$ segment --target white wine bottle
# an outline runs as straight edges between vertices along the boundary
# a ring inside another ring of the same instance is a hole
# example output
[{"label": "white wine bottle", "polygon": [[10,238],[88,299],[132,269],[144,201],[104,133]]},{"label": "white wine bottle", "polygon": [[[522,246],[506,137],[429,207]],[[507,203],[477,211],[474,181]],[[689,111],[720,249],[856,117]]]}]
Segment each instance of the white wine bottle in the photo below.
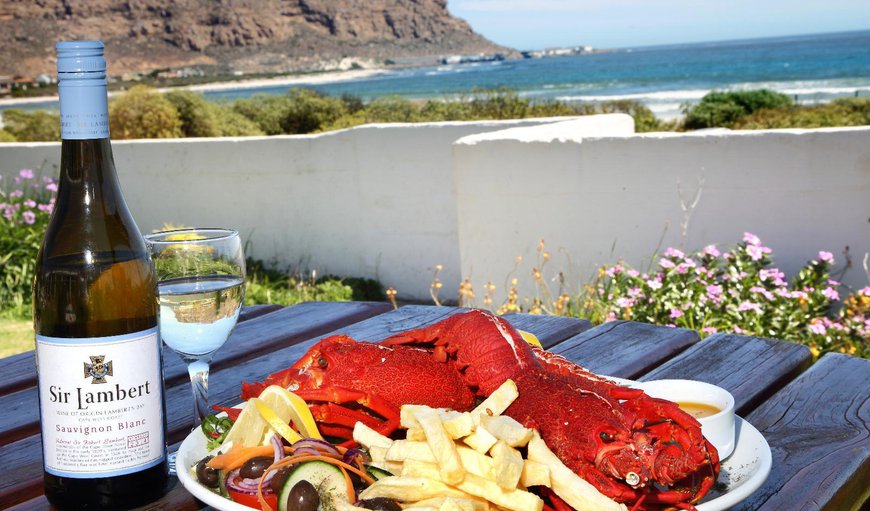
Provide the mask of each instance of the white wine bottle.
[{"label": "white wine bottle", "polygon": [[122,509],[149,502],[165,493],[168,479],[162,370],[162,348],[159,340],[155,274],[143,239],[123,199],[115,170],[109,136],[105,61],[100,41],[58,42],[57,61],[61,116],[61,163],[57,203],[36,261],[33,305],[44,468],[45,494],[51,503],[62,508],[99,509]]}]

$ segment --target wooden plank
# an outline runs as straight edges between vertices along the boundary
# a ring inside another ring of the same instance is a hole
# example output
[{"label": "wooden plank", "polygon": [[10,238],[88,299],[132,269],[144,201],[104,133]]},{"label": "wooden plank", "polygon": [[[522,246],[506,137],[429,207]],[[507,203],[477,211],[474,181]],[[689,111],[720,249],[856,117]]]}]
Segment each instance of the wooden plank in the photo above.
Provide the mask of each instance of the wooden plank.
[{"label": "wooden plank", "polygon": [[[257,309],[235,328],[228,341],[217,353],[211,365],[213,371],[255,357],[260,354],[307,339],[355,322],[390,310],[391,306],[387,303],[343,302],[307,302],[292,307],[275,309],[270,306]],[[0,445],[9,443],[25,436],[38,432],[38,408],[32,404],[38,402],[37,390],[35,386],[0,397],[0,409],[16,412],[0,414]],[[164,349],[164,380],[167,388],[177,385],[186,386],[189,379],[186,366],[177,354],[168,349]]]},{"label": "wooden plank", "polygon": [[838,354],[826,354],[813,366],[747,416],[747,420],[761,432],[771,447],[773,461],[771,474],[759,490],[732,509],[739,510],[857,510],[870,496],[870,393],[870,361]]},{"label": "wooden plank", "polygon": [[592,323],[587,320],[560,316],[523,314],[511,314],[503,316],[516,328],[530,332],[536,335],[544,348],[549,349],[566,339],[592,328]]},{"label": "wooden plank", "polygon": [[699,337],[696,331],[679,328],[672,328],[643,323],[627,321],[612,321],[598,326],[581,333],[554,346],[551,351],[565,357],[569,360],[596,373],[631,379],[649,371],[698,341]]},{"label": "wooden plank", "polygon": [[9,506],[34,498],[42,494],[42,449],[39,435],[32,435],[14,442],[0,446],[0,458],[4,467],[9,467],[0,481],[0,503]]},{"label": "wooden plank", "polygon": [[811,365],[812,357],[808,347],[796,343],[730,334],[715,334],[694,345],[639,379],[645,381],[659,379],[690,379],[699,380],[721,386],[734,395],[738,415],[744,416]]},{"label": "wooden plank", "polygon": [[[0,384],[0,396],[36,385],[36,376],[34,350],[29,351],[0,359],[0,374],[5,375]],[[243,308],[239,319],[240,323],[283,308],[277,305],[261,305],[259,306],[247,306]]]}]

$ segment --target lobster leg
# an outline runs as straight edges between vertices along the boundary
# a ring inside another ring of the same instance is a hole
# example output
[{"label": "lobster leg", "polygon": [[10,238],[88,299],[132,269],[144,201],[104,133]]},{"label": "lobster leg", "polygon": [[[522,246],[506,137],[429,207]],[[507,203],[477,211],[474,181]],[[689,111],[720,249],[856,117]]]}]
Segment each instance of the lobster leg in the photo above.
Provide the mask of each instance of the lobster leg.
[{"label": "lobster leg", "polygon": [[[341,404],[355,402],[367,408],[384,417],[386,421],[375,428],[379,433],[387,436],[397,429],[400,423],[400,415],[398,407],[378,396],[368,393],[342,387],[335,387],[326,389],[311,389],[296,391],[298,396],[307,401],[321,401],[329,403]],[[333,416],[339,416],[346,422],[338,424],[353,426],[349,423],[351,415],[347,413],[354,411],[343,407],[336,407],[332,410],[336,412]],[[346,412],[338,413],[339,409],[347,410]]]}]

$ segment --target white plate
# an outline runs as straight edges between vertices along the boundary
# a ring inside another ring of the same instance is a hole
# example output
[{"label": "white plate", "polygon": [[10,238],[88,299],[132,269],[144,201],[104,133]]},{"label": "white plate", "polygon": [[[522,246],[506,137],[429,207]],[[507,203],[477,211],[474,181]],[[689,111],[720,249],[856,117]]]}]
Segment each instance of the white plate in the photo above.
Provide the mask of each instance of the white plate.
[{"label": "white plate", "polygon": [[[735,449],[731,456],[722,462],[717,487],[713,489],[697,507],[698,511],[715,511],[726,510],[751,495],[766,479],[771,469],[772,461],[771,451],[764,437],[749,423],[738,417],[736,424],[737,441]],[[208,505],[223,511],[250,511],[250,508],[224,498],[201,485],[190,472],[190,468],[207,454],[206,439],[198,427],[182,443],[177,454],[178,477],[183,486],[193,495]]]},{"label": "white plate", "polygon": [[763,484],[771,471],[772,463],[772,455],[769,445],[759,431],[749,423],[740,417],[736,417],[735,427],[736,443],[734,451],[728,458],[721,462],[721,467],[716,486],[702,501],[697,507],[698,511],[716,511],[725,510],[735,505],[748,497]]}]

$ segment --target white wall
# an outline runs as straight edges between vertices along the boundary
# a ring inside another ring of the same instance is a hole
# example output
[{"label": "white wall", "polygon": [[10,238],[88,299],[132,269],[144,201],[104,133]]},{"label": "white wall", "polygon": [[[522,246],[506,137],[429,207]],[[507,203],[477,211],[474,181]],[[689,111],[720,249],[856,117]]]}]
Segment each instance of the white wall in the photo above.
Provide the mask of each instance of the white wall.
[{"label": "white wall", "polygon": [[[443,264],[442,279],[447,283],[460,281],[456,210],[451,165],[452,142],[468,134],[553,122],[553,118],[490,122],[373,125],[319,135],[207,139],[181,139],[113,142],[115,162],[127,202],[141,230],[148,232],[168,222],[193,226],[220,226],[237,228],[249,242],[252,256],[296,269],[380,279],[386,286],[394,286],[406,297],[426,298],[435,264]],[[0,144],[0,174],[12,176],[22,168],[42,169],[44,175],[57,176],[60,152],[58,143]]]},{"label": "white wall", "polygon": [[[776,264],[791,275],[820,250],[832,251],[841,264],[845,261],[841,253],[847,245],[857,267],[849,271],[844,280],[855,285],[868,284],[859,261],[870,248],[870,128],[734,132],[725,130],[679,134],[666,133],[599,138],[573,138],[550,127],[516,129],[506,138],[503,132],[467,137],[455,143],[454,168],[457,183],[461,263],[464,272],[474,274],[477,289],[489,278],[499,285],[513,269],[515,255],[526,258],[518,273],[522,288],[529,292],[538,241],[543,238],[553,258],[544,277],[551,278],[559,271],[566,272],[575,292],[578,283],[589,278],[597,265],[623,258],[636,267],[646,268],[656,248],[684,245],[693,250],[711,243],[737,243],[745,230],[755,233],[772,249]],[[700,185],[703,194],[691,214],[685,241],[681,237],[681,223],[684,219],[679,189],[685,203],[691,204]]]},{"label": "white wall", "polygon": [[[501,287],[519,254],[527,257],[518,275],[527,285],[538,239],[544,238],[553,257],[547,272],[565,271],[574,290],[590,269],[621,257],[640,265],[659,246],[679,244],[682,214],[677,188],[680,182],[687,201],[691,200],[703,175],[703,195],[691,218],[686,246],[695,249],[712,242],[737,243],[745,230],[753,232],[774,249],[778,265],[791,272],[822,249],[838,253],[848,244],[857,263],[870,246],[870,128],[634,135],[632,119],[622,114],[571,119],[369,126],[320,135],[218,139],[189,139],[114,142],[115,159],[127,201],[143,232],[167,223],[236,227],[250,243],[252,256],[286,266],[350,276],[372,277],[398,289],[402,298],[427,299],[434,265],[444,265],[442,298],[454,298],[461,277],[471,278],[479,297],[488,279]],[[0,144],[0,174],[11,177],[21,168],[42,168],[45,175],[57,175],[59,144]],[[863,270],[855,268],[846,281],[864,284]]]}]

